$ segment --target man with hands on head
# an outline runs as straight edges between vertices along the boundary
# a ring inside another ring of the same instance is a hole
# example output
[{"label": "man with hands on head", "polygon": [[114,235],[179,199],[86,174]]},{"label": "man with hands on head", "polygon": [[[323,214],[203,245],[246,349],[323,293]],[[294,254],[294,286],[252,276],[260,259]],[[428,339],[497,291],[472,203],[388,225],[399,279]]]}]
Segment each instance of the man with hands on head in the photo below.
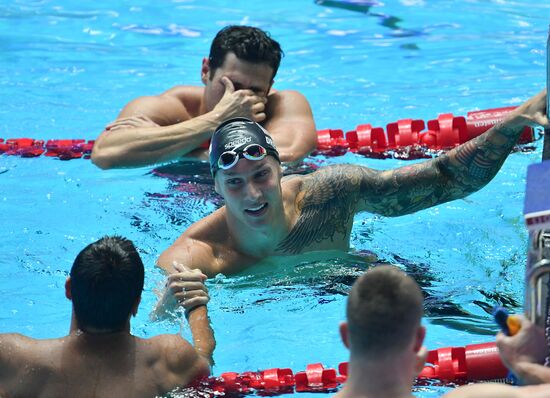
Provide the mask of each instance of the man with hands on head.
[{"label": "man with hands on head", "polygon": [[206,158],[207,143],[216,127],[225,120],[235,117],[245,117],[261,124],[270,131],[278,147],[282,162],[296,162],[302,160],[317,146],[317,135],[312,113],[308,101],[300,93],[291,90],[275,91],[272,87],[283,53],[279,44],[261,29],[247,26],[227,26],[218,33],[212,43],[209,57],[202,60],[201,77],[204,87],[176,86],[159,95],[139,97],[127,104],[113,123],[109,124],[95,142],[91,160],[102,169],[145,166],[179,159],[185,156],[195,158]]}]

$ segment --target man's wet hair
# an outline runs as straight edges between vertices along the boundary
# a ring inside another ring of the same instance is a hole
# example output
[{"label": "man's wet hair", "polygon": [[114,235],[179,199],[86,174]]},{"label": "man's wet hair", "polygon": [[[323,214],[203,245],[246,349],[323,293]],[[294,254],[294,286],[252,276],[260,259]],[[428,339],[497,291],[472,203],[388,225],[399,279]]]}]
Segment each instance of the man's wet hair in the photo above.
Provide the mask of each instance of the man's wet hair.
[{"label": "man's wet hair", "polygon": [[[269,33],[255,27],[247,26],[230,25],[219,31],[215,37],[211,45],[209,57],[209,65],[212,72],[223,65],[227,54],[231,52],[235,54],[238,59],[253,63],[259,64],[264,63],[269,65],[273,70],[272,80],[278,71],[281,59],[284,54],[279,43],[271,38]],[[211,73],[211,79],[215,73]]]},{"label": "man's wet hair", "polygon": [[347,315],[350,343],[352,352],[361,356],[370,357],[378,357],[382,354],[391,354],[404,349],[412,340],[417,329],[420,325],[423,309],[423,295],[417,283],[410,277],[396,267],[388,265],[381,265],[370,270],[357,279],[350,292],[347,305]]},{"label": "man's wet hair", "polygon": [[78,326],[83,331],[90,329],[113,332],[123,330],[134,305],[141,294],[144,284],[144,268],[143,263],[132,241],[118,236],[107,236],[84,248],[76,257],[70,272],[72,301]]}]

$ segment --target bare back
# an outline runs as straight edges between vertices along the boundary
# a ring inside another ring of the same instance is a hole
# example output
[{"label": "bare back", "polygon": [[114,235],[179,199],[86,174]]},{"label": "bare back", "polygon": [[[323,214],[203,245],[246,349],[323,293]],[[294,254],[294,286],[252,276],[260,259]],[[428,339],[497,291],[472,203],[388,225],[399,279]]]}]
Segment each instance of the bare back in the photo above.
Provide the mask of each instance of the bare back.
[{"label": "bare back", "polygon": [[143,339],[123,333],[90,338],[84,334],[75,333],[63,338],[46,340],[35,340],[19,335],[4,335],[0,338],[2,349],[9,349],[1,354],[0,391],[4,389],[8,397],[38,397],[42,398],[57,397],[148,397],[161,396],[179,386],[185,386],[192,382],[196,377],[208,374],[208,363],[198,355],[191,345],[177,335],[163,335],[148,339]]}]

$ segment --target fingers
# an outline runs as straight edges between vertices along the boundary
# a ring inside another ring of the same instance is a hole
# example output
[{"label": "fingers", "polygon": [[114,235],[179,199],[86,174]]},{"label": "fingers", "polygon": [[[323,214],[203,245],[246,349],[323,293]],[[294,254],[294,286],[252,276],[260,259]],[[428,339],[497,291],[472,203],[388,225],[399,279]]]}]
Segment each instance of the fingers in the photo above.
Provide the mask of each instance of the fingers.
[{"label": "fingers", "polygon": [[221,81],[225,87],[225,93],[231,93],[235,92],[235,89],[233,83],[230,79],[225,76],[224,75],[221,79]]},{"label": "fingers", "polygon": [[207,292],[207,289],[196,289],[180,288],[173,291],[173,295],[176,300],[184,307],[185,311],[189,311],[198,306],[207,304],[210,298]]},{"label": "fingers", "polygon": [[168,276],[167,281],[167,288],[175,299],[183,306],[186,311],[189,311],[198,306],[208,304],[209,298],[208,289],[204,283],[207,278],[208,277],[199,270],[201,269],[191,269],[183,264],[174,262],[173,267],[176,272]]},{"label": "fingers", "polygon": [[152,120],[152,119],[147,116],[143,115],[135,115],[130,117],[122,118],[118,119],[108,124],[105,128],[105,130],[114,131],[121,129],[129,128],[146,127],[155,127],[159,125]]}]

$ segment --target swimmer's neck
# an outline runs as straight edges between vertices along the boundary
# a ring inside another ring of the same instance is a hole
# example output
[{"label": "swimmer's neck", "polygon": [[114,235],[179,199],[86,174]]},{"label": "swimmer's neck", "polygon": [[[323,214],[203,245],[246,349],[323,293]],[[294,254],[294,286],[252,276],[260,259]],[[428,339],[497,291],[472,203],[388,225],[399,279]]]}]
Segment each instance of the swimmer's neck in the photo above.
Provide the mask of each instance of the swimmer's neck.
[{"label": "swimmer's neck", "polygon": [[123,328],[115,330],[110,330],[89,328],[83,329],[79,327],[75,314],[73,309],[71,318],[70,329],[69,334],[77,337],[84,336],[88,339],[97,339],[99,340],[116,338],[114,337],[119,336],[126,336],[130,335],[130,323],[129,319],[125,324]]},{"label": "swimmer's neck", "polygon": [[413,398],[411,390],[415,375],[414,370],[410,368],[414,365],[407,360],[402,361],[403,358],[389,360],[381,358],[379,361],[365,361],[358,359],[351,359],[349,365],[349,374],[345,384],[341,391],[334,398],[373,398],[377,397],[392,398]]}]

